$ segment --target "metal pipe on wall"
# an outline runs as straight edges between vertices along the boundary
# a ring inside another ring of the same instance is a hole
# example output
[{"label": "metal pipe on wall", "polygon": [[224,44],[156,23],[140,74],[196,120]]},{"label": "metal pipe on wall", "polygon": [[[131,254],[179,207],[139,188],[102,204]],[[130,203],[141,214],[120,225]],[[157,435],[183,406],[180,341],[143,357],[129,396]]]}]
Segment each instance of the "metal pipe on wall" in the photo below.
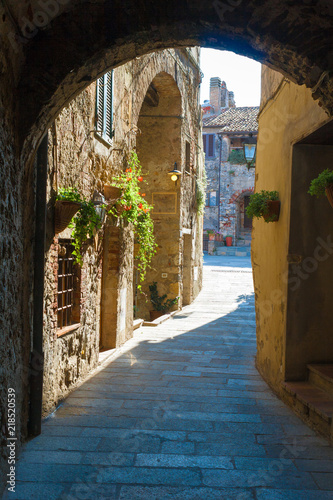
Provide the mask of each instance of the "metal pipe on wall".
[{"label": "metal pipe on wall", "polygon": [[33,311],[33,330],[32,351],[30,357],[30,401],[28,431],[31,436],[38,436],[41,432],[43,380],[44,366],[43,339],[43,315],[44,293],[44,274],[45,252],[46,218],[46,194],[48,163],[48,133],[46,133],[38,149],[36,159],[36,213],[35,236],[34,268]]}]

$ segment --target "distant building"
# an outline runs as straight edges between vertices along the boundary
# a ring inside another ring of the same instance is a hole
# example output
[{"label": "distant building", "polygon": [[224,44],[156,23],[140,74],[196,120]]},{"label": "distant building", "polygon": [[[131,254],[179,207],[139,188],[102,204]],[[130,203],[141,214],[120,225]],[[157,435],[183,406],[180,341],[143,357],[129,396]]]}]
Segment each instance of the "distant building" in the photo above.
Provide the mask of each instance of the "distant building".
[{"label": "distant building", "polygon": [[249,196],[254,190],[255,168],[248,169],[243,152],[243,143],[250,137],[257,138],[258,130],[257,119],[260,107],[236,107],[233,92],[228,91],[226,84],[217,77],[210,79],[210,101],[205,101],[202,106],[203,116],[203,140],[205,155],[205,163],[207,178],[207,189],[206,206],[204,220],[204,230],[213,230],[220,233],[225,237],[231,235],[234,246],[250,246],[251,239],[252,220],[247,217],[245,209],[249,201]]}]

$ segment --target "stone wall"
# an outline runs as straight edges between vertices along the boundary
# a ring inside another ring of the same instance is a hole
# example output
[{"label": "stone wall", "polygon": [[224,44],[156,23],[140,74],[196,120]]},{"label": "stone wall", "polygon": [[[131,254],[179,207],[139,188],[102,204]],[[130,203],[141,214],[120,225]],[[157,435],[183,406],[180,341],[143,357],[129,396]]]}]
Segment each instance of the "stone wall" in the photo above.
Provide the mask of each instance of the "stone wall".
[{"label": "stone wall", "polygon": [[[198,67],[191,62],[191,78],[180,70],[177,87],[175,79],[175,63],[182,69],[189,61],[187,51],[167,51],[145,57],[114,70],[114,116],[113,125],[115,136],[109,145],[94,130],[96,84],[91,85],[64,109],[49,132],[48,218],[45,281],[44,336],[45,367],[44,380],[43,410],[46,415],[97,365],[99,350],[120,346],[133,335],[133,235],[130,227],[114,220],[108,222],[104,232],[100,232],[97,247],[94,240],[88,241],[85,247],[77,292],[80,304],[80,315],[74,329],[59,330],[57,326],[58,254],[62,241],[70,238],[70,229],[54,237],[53,204],[57,187],[76,187],[87,199],[91,199],[95,190],[103,193],[103,185],[109,182],[123,167],[130,151],[138,140],[138,154],[147,177],[146,198],[148,202],[157,202],[156,193],[176,192],[176,211],[171,217],[153,213],[158,252],[151,266],[160,272],[148,271],[146,288],[155,279],[159,281],[160,292],[180,297],[179,306],[182,306],[183,286],[183,249],[180,231],[182,227],[188,228],[191,235],[191,263],[188,270],[194,282],[194,267],[202,267],[199,240],[191,233],[197,222],[195,207],[195,173],[201,171],[200,159],[201,149],[197,147],[200,130],[197,123],[198,111]],[[151,83],[156,85],[160,103],[158,107],[151,107],[144,103],[147,87]],[[192,137],[193,170],[185,175],[185,140]],[[167,174],[176,160],[183,173],[183,177],[176,187]],[[196,287],[191,296],[190,302],[201,288],[201,274],[196,279]],[[145,295],[139,295],[139,302],[146,306]],[[143,137],[146,142],[149,156],[142,146]],[[161,272],[167,272],[167,278],[161,281]],[[148,316],[139,309],[140,317]],[[135,120],[139,109],[141,118]],[[147,119],[149,112],[153,117]]]}]

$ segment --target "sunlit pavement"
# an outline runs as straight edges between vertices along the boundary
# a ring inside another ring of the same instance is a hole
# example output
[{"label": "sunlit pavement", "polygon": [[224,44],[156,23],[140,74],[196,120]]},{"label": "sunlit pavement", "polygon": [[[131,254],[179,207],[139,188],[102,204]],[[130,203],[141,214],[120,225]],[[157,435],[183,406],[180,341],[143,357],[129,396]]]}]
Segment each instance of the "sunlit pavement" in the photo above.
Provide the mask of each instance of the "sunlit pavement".
[{"label": "sunlit pavement", "polygon": [[304,500],[333,499],[333,450],[325,439],[318,437],[293,414],[270,390],[255,369],[255,322],[253,289],[250,258],[205,256],[204,289],[196,301],[168,321],[155,328],[141,328],[115,359],[72,394],[55,414],[44,423],[42,435],[27,444],[19,462],[16,492],[5,497],[19,499],[142,499],[205,500],[209,499]]}]

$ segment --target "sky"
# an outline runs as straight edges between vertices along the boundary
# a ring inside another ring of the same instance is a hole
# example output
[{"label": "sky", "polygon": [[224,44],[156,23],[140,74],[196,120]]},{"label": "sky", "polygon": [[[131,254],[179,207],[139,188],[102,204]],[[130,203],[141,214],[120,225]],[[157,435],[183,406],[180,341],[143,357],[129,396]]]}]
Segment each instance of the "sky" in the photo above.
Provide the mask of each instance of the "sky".
[{"label": "sky", "polygon": [[226,82],[229,91],[233,91],[235,96],[236,106],[240,107],[245,106],[260,106],[260,92],[261,64],[251,59],[238,55],[232,52],[201,48],[201,69],[204,74],[201,90],[200,102],[203,103],[204,100],[209,100],[209,86],[211,77],[219,77]]}]

